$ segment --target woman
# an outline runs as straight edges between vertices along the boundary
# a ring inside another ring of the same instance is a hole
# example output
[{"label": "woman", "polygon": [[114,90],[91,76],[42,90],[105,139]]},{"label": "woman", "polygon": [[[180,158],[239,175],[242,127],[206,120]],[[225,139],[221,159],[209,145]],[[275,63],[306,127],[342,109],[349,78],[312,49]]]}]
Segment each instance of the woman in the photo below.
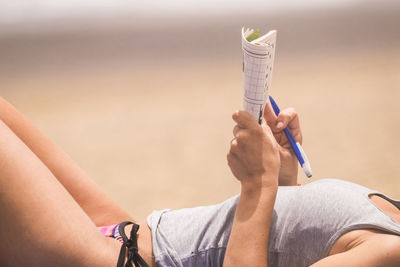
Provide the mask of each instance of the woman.
[{"label": "woman", "polygon": [[[144,266],[142,259],[152,266],[309,266],[400,266],[400,220],[399,203],[364,187],[336,180],[322,180],[303,186],[296,186],[297,164],[283,131],[286,126],[290,127],[296,140],[301,142],[302,138],[297,113],[292,109],[286,109],[276,118],[268,105],[264,116],[267,123],[261,126],[245,111],[234,112],[233,118],[237,124],[234,129],[234,137],[227,157],[228,164],[236,178],[241,182],[241,194],[218,205],[173,211],[167,210],[153,212],[146,221],[138,223],[138,253],[131,249],[135,241],[136,225],[106,227],[126,221],[133,221],[132,217],[117,205],[63,152],[9,104],[0,98],[0,241],[0,266],[116,266],[117,260],[130,262],[133,258]],[[121,245],[121,238],[125,233],[133,235]],[[126,261],[124,253],[127,249],[129,255]]]}]

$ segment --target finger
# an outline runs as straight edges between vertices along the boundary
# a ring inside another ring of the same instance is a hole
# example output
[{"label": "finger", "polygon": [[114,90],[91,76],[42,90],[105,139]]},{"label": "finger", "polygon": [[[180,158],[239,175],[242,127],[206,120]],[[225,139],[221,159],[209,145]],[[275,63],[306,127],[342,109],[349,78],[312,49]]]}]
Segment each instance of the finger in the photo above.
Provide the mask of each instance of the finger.
[{"label": "finger", "polygon": [[261,126],[264,132],[268,134],[271,133],[272,133],[272,132],[271,128],[265,120],[264,118],[262,121],[262,122]]},{"label": "finger", "polygon": [[236,151],[238,146],[238,142],[236,138],[233,138],[230,142],[230,148],[229,152],[233,154],[237,152]]},{"label": "finger", "polygon": [[282,129],[286,127],[288,127],[292,130],[293,129],[300,128],[298,117],[298,115],[295,109],[293,108],[288,108],[281,111],[277,118],[276,125],[276,126],[278,129]]},{"label": "finger", "polygon": [[282,110],[277,119],[277,129],[282,130],[286,127],[288,127],[296,141],[300,142],[301,144],[302,140],[302,137],[300,125],[299,118],[297,111],[293,108],[288,108],[284,110]]},{"label": "finger", "polygon": [[259,127],[259,126],[255,118],[249,113],[245,111],[240,110],[235,112],[234,112],[232,116],[233,120],[237,123],[238,127],[242,128],[243,129],[248,129],[252,128]]},{"label": "finger", "polygon": [[236,177],[237,173],[236,168],[237,170],[237,166],[241,165],[240,164],[239,158],[236,155],[229,153],[227,155],[227,161],[228,165],[230,168],[234,176]]},{"label": "finger", "polygon": [[277,117],[276,116],[269,101],[268,101],[265,106],[264,113],[264,118],[267,123],[270,127],[275,128],[276,122]]},{"label": "finger", "polygon": [[233,136],[236,137],[238,132],[242,129],[237,125],[235,125],[235,127],[233,129]]},{"label": "finger", "polygon": [[234,162],[237,161],[237,156],[232,153],[228,153],[227,156],[228,165],[229,165]]}]

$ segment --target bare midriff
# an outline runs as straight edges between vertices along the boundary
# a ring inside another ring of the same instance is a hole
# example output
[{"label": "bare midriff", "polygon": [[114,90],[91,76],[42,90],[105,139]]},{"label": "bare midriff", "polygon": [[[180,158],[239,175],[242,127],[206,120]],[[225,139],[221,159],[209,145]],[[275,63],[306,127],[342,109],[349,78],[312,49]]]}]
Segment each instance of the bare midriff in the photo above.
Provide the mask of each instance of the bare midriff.
[{"label": "bare midriff", "polygon": [[152,239],[151,230],[148,226],[146,222],[142,222],[138,223],[140,225],[138,233],[138,241],[139,253],[149,266],[158,266],[155,264],[152,246]]}]

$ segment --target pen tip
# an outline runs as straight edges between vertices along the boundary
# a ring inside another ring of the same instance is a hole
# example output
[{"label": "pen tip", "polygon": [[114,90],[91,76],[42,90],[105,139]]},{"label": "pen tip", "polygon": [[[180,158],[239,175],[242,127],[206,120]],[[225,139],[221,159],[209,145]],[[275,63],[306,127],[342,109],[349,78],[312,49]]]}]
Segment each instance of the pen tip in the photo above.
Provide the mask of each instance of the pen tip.
[{"label": "pen tip", "polygon": [[305,162],[302,167],[304,171],[304,172],[308,178],[311,178],[312,176],[312,172],[311,167],[309,163],[310,162]]}]

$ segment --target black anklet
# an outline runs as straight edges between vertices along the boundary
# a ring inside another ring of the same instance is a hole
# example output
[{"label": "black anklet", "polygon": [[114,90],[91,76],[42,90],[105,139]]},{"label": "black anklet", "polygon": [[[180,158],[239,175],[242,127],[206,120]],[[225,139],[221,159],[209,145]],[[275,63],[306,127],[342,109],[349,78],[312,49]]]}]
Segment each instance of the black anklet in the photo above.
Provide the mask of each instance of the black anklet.
[{"label": "black anklet", "polygon": [[[149,267],[148,265],[138,253],[137,234],[139,227],[140,226],[132,222],[127,221],[120,223],[119,228],[119,232],[123,239],[123,243],[120,252],[118,260],[117,267],[124,267],[124,263],[126,253],[126,249],[128,250],[127,261],[125,267],[133,267],[132,262],[135,267]],[[124,230],[125,226],[130,225],[128,224],[133,224],[129,240],[127,237]]]}]

